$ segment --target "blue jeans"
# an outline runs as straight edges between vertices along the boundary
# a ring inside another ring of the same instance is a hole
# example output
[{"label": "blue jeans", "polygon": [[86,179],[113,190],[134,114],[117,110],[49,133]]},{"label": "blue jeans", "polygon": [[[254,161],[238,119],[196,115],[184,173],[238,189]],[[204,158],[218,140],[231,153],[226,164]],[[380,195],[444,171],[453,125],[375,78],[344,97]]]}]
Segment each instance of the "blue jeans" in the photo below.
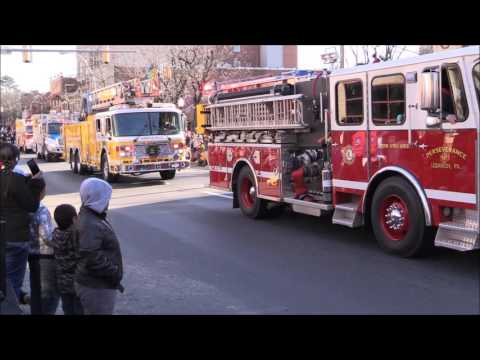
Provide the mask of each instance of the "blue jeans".
[{"label": "blue jeans", "polygon": [[11,315],[19,315],[24,314],[22,310],[19,306],[16,296],[14,293],[13,289],[9,281],[7,279],[6,288],[6,297],[3,302],[0,302],[0,315],[6,314]]},{"label": "blue jeans", "polygon": [[6,242],[6,264],[7,278],[10,282],[16,295],[18,300],[20,301],[23,292],[22,287],[26,271],[27,263],[29,252],[29,244],[25,242]]}]

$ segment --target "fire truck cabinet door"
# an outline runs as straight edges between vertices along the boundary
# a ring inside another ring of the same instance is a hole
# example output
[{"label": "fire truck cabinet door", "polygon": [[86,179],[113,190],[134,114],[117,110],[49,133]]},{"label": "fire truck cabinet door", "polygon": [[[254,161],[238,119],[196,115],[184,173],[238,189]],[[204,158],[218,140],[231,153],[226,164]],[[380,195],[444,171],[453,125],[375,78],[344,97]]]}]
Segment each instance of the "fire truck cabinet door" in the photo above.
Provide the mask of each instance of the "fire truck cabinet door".
[{"label": "fire truck cabinet door", "polygon": [[333,188],[341,188],[344,192],[363,193],[369,178],[368,125],[367,99],[368,97],[367,76],[366,72],[335,77],[330,83],[330,93],[332,97],[330,115],[332,144],[331,148],[333,175]]}]

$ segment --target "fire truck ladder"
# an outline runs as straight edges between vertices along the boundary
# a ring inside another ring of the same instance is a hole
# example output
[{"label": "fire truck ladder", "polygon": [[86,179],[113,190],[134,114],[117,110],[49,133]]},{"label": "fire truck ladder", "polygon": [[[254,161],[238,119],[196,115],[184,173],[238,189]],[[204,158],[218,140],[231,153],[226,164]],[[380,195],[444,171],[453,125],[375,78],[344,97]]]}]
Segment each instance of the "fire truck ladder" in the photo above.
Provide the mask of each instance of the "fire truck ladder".
[{"label": "fire truck ladder", "polygon": [[92,109],[96,111],[105,110],[112,106],[117,105],[125,104],[129,102],[135,103],[138,98],[152,98],[159,95],[159,89],[154,86],[154,82],[150,79],[144,80],[132,79],[130,80],[116,83],[90,92],[89,96],[92,103]]},{"label": "fire truck ladder", "polygon": [[303,104],[301,100],[302,94],[295,95],[279,96],[272,97],[236,100],[214,104],[206,107],[208,113],[207,127],[210,131],[233,130],[257,130],[280,129],[302,129],[309,126],[303,122]]}]

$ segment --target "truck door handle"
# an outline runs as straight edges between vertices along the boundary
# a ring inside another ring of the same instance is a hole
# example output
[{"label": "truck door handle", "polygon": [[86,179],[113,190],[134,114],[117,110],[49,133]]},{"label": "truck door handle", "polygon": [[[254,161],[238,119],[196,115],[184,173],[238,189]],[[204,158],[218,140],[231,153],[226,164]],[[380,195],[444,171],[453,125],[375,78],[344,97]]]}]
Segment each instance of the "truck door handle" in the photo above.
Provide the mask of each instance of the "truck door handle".
[{"label": "truck door handle", "polygon": [[413,108],[418,109],[418,104],[410,104],[409,103],[408,108]]}]

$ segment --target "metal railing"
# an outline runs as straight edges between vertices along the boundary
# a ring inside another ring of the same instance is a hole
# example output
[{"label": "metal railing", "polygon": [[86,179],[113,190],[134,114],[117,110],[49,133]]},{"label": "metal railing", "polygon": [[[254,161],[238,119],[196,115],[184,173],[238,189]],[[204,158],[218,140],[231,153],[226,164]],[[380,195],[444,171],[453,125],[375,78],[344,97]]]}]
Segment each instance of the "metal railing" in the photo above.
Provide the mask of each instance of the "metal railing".
[{"label": "metal railing", "polygon": [[234,100],[207,106],[206,108],[209,113],[207,119],[207,128],[212,131],[221,130],[251,130],[274,129],[287,129],[304,128],[308,126],[303,122],[303,104],[301,100],[302,94],[280,96],[243,100]]}]

